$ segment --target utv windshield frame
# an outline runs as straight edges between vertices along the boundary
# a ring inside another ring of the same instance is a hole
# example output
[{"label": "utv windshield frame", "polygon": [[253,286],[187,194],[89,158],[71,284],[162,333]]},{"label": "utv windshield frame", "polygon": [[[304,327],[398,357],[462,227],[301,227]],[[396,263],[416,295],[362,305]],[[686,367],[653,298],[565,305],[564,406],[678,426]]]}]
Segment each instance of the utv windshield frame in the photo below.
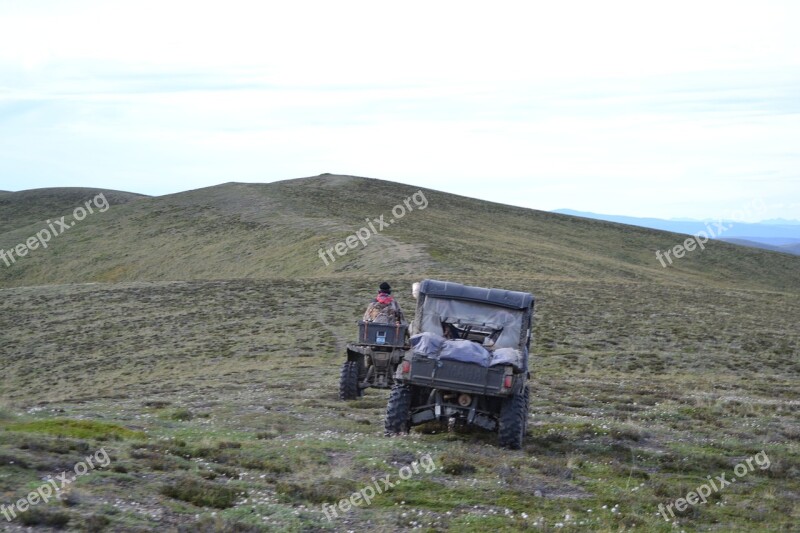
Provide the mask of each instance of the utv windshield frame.
[{"label": "utv windshield frame", "polygon": [[535,298],[529,293],[467,286],[456,283],[433,280],[425,280],[420,283],[417,311],[414,322],[414,333],[429,332],[449,338],[469,339],[483,344],[487,337],[492,341],[489,345],[494,349],[501,348],[516,348],[527,355],[529,347],[532,310]]}]

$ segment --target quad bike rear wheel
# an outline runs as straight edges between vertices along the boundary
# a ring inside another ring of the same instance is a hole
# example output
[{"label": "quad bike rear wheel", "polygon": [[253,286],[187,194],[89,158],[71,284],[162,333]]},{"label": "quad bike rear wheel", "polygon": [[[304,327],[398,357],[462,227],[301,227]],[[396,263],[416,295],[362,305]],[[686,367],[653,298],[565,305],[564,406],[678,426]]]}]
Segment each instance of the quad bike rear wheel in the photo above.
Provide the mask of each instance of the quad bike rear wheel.
[{"label": "quad bike rear wheel", "polygon": [[341,370],[339,390],[339,398],[342,400],[354,400],[358,398],[362,395],[362,390],[360,389],[358,380],[359,374],[359,364],[355,361],[346,361],[343,365]]}]

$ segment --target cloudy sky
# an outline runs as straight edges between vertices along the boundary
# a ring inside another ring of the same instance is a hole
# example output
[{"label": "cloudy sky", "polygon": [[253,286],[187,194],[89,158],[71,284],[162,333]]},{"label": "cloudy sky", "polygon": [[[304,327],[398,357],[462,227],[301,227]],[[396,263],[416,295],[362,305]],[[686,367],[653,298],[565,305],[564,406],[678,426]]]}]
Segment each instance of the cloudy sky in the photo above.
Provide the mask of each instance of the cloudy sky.
[{"label": "cloudy sky", "polygon": [[0,0],[0,190],[89,185],[158,195],[231,181],[268,182],[332,172],[381,178],[539,209],[565,208],[638,216],[709,218],[743,211],[757,199],[766,207],[746,219],[800,217],[800,3],[763,1],[577,2],[390,2],[96,1]]}]

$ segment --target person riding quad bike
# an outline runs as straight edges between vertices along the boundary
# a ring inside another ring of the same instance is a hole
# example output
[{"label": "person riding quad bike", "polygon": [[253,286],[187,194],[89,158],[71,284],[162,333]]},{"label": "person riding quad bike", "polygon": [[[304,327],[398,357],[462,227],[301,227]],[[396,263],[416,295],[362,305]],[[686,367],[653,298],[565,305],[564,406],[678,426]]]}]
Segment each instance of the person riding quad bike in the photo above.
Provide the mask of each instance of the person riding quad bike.
[{"label": "person riding quad bike", "polygon": [[382,282],[379,287],[378,295],[371,301],[366,310],[363,317],[363,322],[372,322],[393,324],[400,323],[405,323],[405,317],[398,303],[391,295],[391,286],[386,282]]},{"label": "person riding quad bike", "polygon": [[364,389],[371,387],[380,388],[389,388],[394,383],[393,379],[397,366],[402,359],[408,346],[408,325],[399,304],[391,295],[392,288],[387,282],[380,283],[378,295],[368,305],[362,320],[358,322],[359,331],[358,340],[347,344],[347,359],[342,366],[340,377],[339,397],[343,400],[353,400],[363,395]]}]

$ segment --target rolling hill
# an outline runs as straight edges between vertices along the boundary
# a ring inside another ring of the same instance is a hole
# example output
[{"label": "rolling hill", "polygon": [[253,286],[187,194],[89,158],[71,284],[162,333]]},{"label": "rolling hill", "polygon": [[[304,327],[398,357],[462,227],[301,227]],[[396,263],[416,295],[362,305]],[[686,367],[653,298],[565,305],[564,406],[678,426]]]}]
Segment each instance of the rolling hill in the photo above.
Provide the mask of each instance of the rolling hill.
[{"label": "rolling hill", "polygon": [[59,188],[35,189],[16,192],[9,192],[3,191],[0,197],[0,234],[37,223],[41,226],[48,219],[53,219],[71,213],[74,208],[93,198],[97,194],[103,192],[110,205],[120,205],[128,202],[147,197],[139,194],[116,191],[74,187],[76,188]]},{"label": "rolling hill", "polygon": [[[0,269],[0,286],[101,281],[152,281],[202,279],[368,276],[491,276],[533,278],[600,279],[637,282],[723,284],[778,290],[792,290],[800,287],[800,269],[796,258],[709,241],[705,251],[691,253],[664,269],[654,252],[671,248],[686,240],[681,235],[491,203],[465,197],[378,180],[348,176],[324,175],[263,185],[232,183],[152,199],[113,191],[108,196],[113,205],[107,212],[90,215],[50,242],[48,250],[33,251],[10,268]],[[90,190],[58,189],[18,192],[2,199],[0,206],[0,248],[9,249],[44,228],[46,219],[70,214],[73,208],[96,193]],[[345,254],[324,260],[318,255],[367,225],[367,219],[391,218],[391,209],[421,190],[428,206],[409,213]]]}]

